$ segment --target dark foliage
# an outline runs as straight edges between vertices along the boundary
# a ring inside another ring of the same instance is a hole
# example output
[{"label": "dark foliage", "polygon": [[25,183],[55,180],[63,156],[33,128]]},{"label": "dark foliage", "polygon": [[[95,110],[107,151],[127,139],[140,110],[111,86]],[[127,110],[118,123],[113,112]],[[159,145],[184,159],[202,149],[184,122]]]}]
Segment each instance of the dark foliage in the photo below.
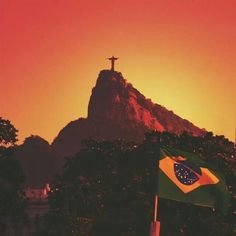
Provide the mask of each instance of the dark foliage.
[{"label": "dark foliage", "polygon": [[24,180],[24,176],[23,171],[17,159],[12,156],[14,151],[12,147],[17,140],[17,131],[12,124],[8,120],[4,120],[0,117],[0,235],[8,235],[7,232],[9,230],[16,235],[20,235],[21,227],[26,219],[25,209],[26,205],[22,191],[22,185]]},{"label": "dark foliage", "polygon": [[7,235],[6,231],[10,229],[16,234],[20,232],[22,224],[25,223],[26,219],[25,211],[26,203],[24,199],[24,196],[22,192],[22,184],[24,180],[24,175],[19,163],[16,159],[9,155],[4,154],[0,159],[0,235]]},{"label": "dark foliage", "polygon": [[[75,156],[67,161],[63,175],[56,179],[49,199],[50,211],[40,222],[36,235],[59,235],[63,236],[86,235],[138,235],[142,236],[149,235],[149,224],[152,219],[153,193],[152,172],[153,159],[157,154],[157,145],[155,139],[157,133],[151,133],[146,136],[146,140],[140,145],[124,142],[119,140],[115,142],[97,142],[89,139],[85,142],[87,147]],[[181,235],[186,236],[192,235],[219,236],[232,236],[235,232],[235,204],[233,200],[236,191],[235,180],[236,169],[235,164],[235,154],[233,144],[221,136],[214,136],[209,132],[203,137],[193,137],[185,133],[179,136],[168,133],[161,133],[161,142],[166,145],[195,153],[210,165],[217,166],[224,174],[232,199],[228,215],[223,216],[213,209],[195,206],[168,200],[160,199],[159,210],[159,219],[161,223],[161,236]]]},{"label": "dark foliage", "polygon": [[0,116],[0,146],[7,145],[13,145],[17,140],[17,134],[18,130],[13,126],[9,120],[2,119]]}]

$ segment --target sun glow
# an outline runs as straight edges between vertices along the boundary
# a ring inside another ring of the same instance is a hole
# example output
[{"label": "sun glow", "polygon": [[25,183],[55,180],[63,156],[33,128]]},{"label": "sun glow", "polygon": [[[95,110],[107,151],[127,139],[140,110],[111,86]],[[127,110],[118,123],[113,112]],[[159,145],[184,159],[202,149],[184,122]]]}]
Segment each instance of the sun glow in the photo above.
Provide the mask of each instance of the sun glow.
[{"label": "sun glow", "polygon": [[100,70],[111,67],[107,57],[114,55],[120,58],[115,65],[117,70],[122,72],[125,78],[146,96],[199,126],[218,134],[222,134],[233,140],[234,133],[236,98],[235,92],[236,84],[235,76],[236,72],[235,57],[236,50],[235,39],[235,1],[206,0],[192,1],[149,0],[143,1],[126,0],[114,1],[103,0],[99,1],[36,1],[24,0],[15,2],[4,0],[0,3],[2,9],[0,29],[1,37],[0,89],[1,109],[1,116],[10,120],[19,130],[19,137],[20,141],[32,133],[37,134],[51,141],[68,122],[87,115],[87,107],[92,88],[95,84],[97,76]]}]

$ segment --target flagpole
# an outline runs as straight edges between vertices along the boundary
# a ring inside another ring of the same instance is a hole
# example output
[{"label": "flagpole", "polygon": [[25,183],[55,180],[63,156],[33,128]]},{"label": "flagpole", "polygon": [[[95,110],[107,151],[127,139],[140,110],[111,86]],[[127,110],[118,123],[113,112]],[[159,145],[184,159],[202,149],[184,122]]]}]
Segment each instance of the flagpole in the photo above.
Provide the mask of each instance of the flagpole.
[{"label": "flagpole", "polygon": [[154,204],[154,209],[153,222],[151,222],[150,229],[150,236],[160,236],[160,223],[161,222],[157,221],[158,205],[158,195],[155,195]]},{"label": "flagpole", "polygon": [[[160,236],[160,223],[161,222],[157,221],[158,213],[158,202],[159,198],[158,197],[158,179],[159,175],[158,174],[159,168],[160,150],[160,134],[156,134],[155,132],[157,139],[155,144],[157,147],[157,155],[154,156],[157,158],[154,158],[153,167],[153,173],[152,173],[154,181],[153,181],[155,186],[154,187],[154,199],[153,218],[153,222],[151,222],[150,229],[150,236]],[[156,154],[155,151],[154,154]]]},{"label": "flagpole", "polygon": [[159,198],[158,200],[158,195],[155,195],[154,202],[154,211],[153,222],[156,222],[157,220],[158,206],[158,202]]}]

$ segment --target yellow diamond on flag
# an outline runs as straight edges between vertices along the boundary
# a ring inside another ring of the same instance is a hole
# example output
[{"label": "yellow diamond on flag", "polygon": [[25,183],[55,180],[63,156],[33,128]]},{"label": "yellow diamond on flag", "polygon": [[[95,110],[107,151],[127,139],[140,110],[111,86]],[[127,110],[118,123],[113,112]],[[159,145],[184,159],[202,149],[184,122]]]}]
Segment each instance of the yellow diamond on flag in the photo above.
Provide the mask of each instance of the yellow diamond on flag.
[{"label": "yellow diamond on flag", "polygon": [[206,168],[202,167],[200,167],[187,160],[183,156],[171,157],[168,156],[160,160],[159,167],[165,174],[182,192],[187,193],[188,193],[199,187],[203,185],[211,185],[216,184],[220,181],[219,180],[213,173]]}]

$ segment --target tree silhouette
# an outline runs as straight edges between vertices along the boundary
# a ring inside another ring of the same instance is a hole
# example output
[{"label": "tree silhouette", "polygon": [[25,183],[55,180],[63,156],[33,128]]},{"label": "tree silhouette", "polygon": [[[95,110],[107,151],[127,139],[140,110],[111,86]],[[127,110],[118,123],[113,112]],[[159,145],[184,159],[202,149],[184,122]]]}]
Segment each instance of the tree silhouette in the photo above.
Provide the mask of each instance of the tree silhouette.
[{"label": "tree silhouette", "polygon": [[[119,140],[112,142],[105,141],[99,142],[92,140],[85,141],[86,147],[72,158],[68,158],[62,175],[56,179],[49,197],[50,211],[42,220],[36,235],[83,235],[148,235],[150,220],[151,222],[153,199],[152,158],[157,154],[156,141],[160,138],[161,142],[166,145],[195,153],[210,164],[219,167],[226,177],[226,181],[232,197],[235,196],[235,159],[233,145],[222,136],[214,136],[208,133],[203,137],[194,137],[186,133],[179,136],[165,132],[161,133],[152,132],[147,135],[142,144],[129,143]],[[168,236],[176,235],[181,236],[198,235],[213,236],[229,236],[234,234],[234,216],[235,206],[232,200],[228,216],[223,216],[213,209],[201,207],[169,200],[160,199],[159,210],[159,219],[161,223],[161,235]]]},{"label": "tree silhouette", "polygon": [[2,119],[0,116],[0,146],[9,145],[14,145],[17,140],[17,134],[18,130],[13,126],[9,120]]},{"label": "tree silhouette", "polygon": [[7,146],[12,146],[17,140],[16,138],[17,136],[15,127],[7,120],[0,119],[0,235],[6,235],[7,230],[12,229],[16,236],[20,234],[21,225],[26,217],[25,212],[25,203],[22,191],[22,184],[24,180],[24,175],[21,167],[18,161],[12,156],[13,148]]}]

